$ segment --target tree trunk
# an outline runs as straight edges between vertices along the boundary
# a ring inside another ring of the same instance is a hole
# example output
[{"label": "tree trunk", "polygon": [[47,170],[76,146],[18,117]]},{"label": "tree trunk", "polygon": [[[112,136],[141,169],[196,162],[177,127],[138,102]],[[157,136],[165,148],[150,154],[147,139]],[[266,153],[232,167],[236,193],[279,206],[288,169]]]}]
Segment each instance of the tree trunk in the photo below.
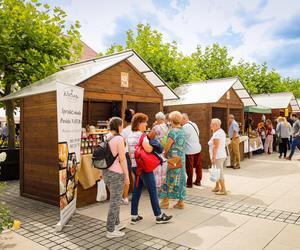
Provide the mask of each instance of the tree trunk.
[{"label": "tree trunk", "polygon": [[6,115],[7,123],[8,141],[8,148],[15,148],[15,130],[14,113],[14,104],[12,100],[7,100],[9,101],[5,101]]}]

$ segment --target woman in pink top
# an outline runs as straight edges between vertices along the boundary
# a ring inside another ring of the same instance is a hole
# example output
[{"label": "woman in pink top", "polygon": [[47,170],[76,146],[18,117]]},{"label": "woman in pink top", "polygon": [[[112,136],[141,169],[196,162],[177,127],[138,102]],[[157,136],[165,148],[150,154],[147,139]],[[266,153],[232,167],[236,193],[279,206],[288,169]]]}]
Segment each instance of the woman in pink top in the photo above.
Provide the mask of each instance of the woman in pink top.
[{"label": "woman in pink top", "polygon": [[106,237],[109,238],[121,237],[125,235],[125,233],[120,231],[120,230],[124,229],[124,226],[120,225],[120,221],[119,217],[120,211],[120,207],[122,196],[124,184],[129,184],[129,178],[126,159],[125,154],[125,143],[123,138],[120,134],[122,133],[123,128],[123,124],[121,118],[115,117],[110,120],[110,124],[109,124],[111,136],[113,137],[109,142],[109,144],[111,151],[114,156],[117,156],[113,164],[107,169],[103,171],[104,180],[110,191],[110,204],[108,214],[106,228],[107,226],[107,232]]}]

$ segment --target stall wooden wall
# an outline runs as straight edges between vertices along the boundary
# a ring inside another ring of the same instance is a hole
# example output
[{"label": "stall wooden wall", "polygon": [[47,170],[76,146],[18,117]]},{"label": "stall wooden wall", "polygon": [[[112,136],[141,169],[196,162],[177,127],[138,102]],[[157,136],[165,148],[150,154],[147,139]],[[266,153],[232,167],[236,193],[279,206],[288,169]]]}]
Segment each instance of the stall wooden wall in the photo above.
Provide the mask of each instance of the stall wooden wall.
[{"label": "stall wooden wall", "polygon": [[58,160],[57,145],[58,141],[57,132],[56,92],[54,92],[34,96],[25,98],[22,100],[21,111],[22,136],[20,170],[21,178],[21,195],[42,201],[52,204],[57,205],[59,200]]},{"label": "stall wooden wall", "polygon": [[208,142],[212,135],[210,128],[210,122],[212,118],[217,118],[221,119],[226,133],[227,133],[227,121],[230,110],[235,110],[235,114],[238,118],[243,120],[242,118],[244,114],[243,108],[244,106],[241,100],[236,94],[232,88],[230,91],[230,97],[231,98],[227,99],[227,92],[217,103],[209,104],[202,104],[184,105],[168,106],[164,107],[164,111],[168,113],[176,110],[188,114],[191,121],[195,122],[198,126],[200,131],[200,141],[202,148],[203,163],[203,167],[206,168],[210,165],[209,154]]},{"label": "stall wooden wall", "polygon": [[155,115],[160,111],[162,111],[159,103],[146,103],[132,102],[128,102],[127,104],[127,108],[132,109],[134,109],[136,113],[139,112],[147,114],[149,118],[148,122],[148,126],[150,126],[150,128],[155,121]]}]

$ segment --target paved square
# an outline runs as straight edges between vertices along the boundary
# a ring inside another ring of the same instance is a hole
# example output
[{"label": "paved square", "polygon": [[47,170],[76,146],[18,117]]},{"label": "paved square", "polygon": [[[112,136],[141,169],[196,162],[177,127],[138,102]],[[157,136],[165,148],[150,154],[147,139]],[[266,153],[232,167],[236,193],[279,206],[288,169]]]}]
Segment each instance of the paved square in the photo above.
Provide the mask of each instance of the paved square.
[{"label": "paved square", "polygon": [[0,236],[0,249],[223,249],[252,249],[300,249],[300,195],[298,191],[300,187],[300,162],[279,160],[276,154],[269,156],[254,156],[251,160],[245,159],[240,170],[225,169],[226,184],[229,191],[228,196],[216,196],[211,190],[214,184],[209,181],[208,173],[205,169],[201,187],[189,188],[185,210],[179,210],[169,209],[164,212],[174,215],[174,221],[166,225],[156,225],[152,212],[148,195],[144,192],[140,204],[140,213],[144,218],[143,222],[134,226],[129,224],[130,218],[130,206],[121,206],[121,221],[127,223],[126,236],[121,239],[110,240],[105,238],[105,222],[107,214],[108,203],[99,203],[79,209],[61,233],[55,232],[54,227],[59,219],[59,208],[19,196],[18,182],[9,182],[5,192],[0,195],[0,199],[8,204],[16,219],[22,220],[22,228],[15,232],[10,231]]}]

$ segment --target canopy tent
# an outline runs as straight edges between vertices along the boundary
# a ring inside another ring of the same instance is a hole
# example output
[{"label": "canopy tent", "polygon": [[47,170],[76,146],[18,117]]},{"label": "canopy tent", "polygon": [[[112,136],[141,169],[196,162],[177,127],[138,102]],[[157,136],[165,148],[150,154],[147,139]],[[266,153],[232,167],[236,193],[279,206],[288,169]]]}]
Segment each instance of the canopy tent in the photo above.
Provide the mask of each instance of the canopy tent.
[{"label": "canopy tent", "polygon": [[267,107],[256,105],[258,106],[248,106],[244,107],[244,112],[246,113],[250,113],[265,114],[270,114],[272,113],[272,109]]},{"label": "canopy tent", "polygon": [[293,112],[299,112],[300,108],[297,100],[292,92],[283,92],[279,93],[275,93],[265,94],[253,95],[253,98],[257,104],[258,105],[271,108],[272,109],[285,109],[289,107],[289,105],[290,105]]},{"label": "canopy tent", "polygon": [[182,85],[174,90],[179,97],[179,99],[167,100],[164,101],[164,106],[185,105],[193,104],[216,103],[232,88],[243,102],[244,106],[251,106],[256,105],[255,101],[251,97],[239,78],[240,77],[233,77],[229,78],[226,78],[210,80],[202,82],[196,82]]},{"label": "canopy tent", "polygon": [[137,70],[141,74],[163,95],[163,99],[166,100],[178,99],[178,96],[173,91],[151,67],[133,50],[126,51],[106,56],[92,59],[73,64],[67,65],[61,67],[62,70],[20,90],[1,99],[1,101],[12,99],[17,99],[29,96],[55,91],[57,82],[63,83],[75,86],[99,73],[104,71],[125,60],[129,61]]}]

